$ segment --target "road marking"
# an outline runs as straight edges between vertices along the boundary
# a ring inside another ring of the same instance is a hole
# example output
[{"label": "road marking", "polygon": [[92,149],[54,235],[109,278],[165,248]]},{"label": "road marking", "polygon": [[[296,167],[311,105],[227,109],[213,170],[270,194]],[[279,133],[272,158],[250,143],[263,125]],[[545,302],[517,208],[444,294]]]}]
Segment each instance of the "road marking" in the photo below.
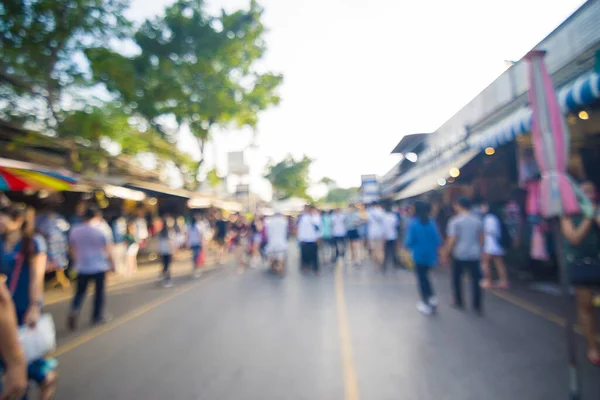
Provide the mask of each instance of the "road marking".
[{"label": "road marking", "polygon": [[146,313],[196,287],[200,282],[205,282],[211,278],[209,277],[208,279],[200,280],[185,287],[176,290],[170,294],[155,300],[122,316],[107,324],[83,334],[75,339],[60,346],[50,355],[53,357],[58,357],[104,334],[109,332],[122,325]]},{"label": "road marking", "polygon": [[338,325],[342,360],[345,400],[359,400],[359,392],[357,380],[356,371],[353,355],[345,300],[343,277],[343,267],[338,265],[336,268],[335,279],[336,305],[337,305]]},{"label": "road marking", "polygon": [[[566,319],[555,314],[547,311],[538,306],[534,305],[511,294],[503,291],[489,290],[490,293],[516,306],[526,310],[561,327],[566,328]],[[574,330],[578,335],[583,335],[583,331],[579,325],[575,325]],[[596,336],[596,341],[600,344],[600,334]]]},{"label": "road marking", "polygon": [[490,290],[489,292],[498,297],[510,303],[528,311],[541,317],[562,327],[565,327],[566,323],[565,319],[557,315],[547,311],[542,308],[532,304],[513,295],[504,291]]}]

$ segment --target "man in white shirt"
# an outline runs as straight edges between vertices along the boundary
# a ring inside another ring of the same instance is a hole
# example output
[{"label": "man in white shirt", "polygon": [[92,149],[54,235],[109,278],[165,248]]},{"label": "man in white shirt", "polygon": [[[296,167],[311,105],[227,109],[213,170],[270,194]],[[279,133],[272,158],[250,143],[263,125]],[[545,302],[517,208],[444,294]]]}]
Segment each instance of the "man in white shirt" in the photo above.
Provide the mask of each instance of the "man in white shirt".
[{"label": "man in white shirt", "polygon": [[288,245],[288,222],[286,217],[282,215],[280,211],[276,210],[274,215],[266,219],[266,234],[267,240],[266,251],[269,257],[272,271],[282,275],[286,269],[284,268]]},{"label": "man in white shirt", "polygon": [[384,268],[386,268],[389,261],[392,262],[394,267],[397,268],[399,265],[396,254],[396,245],[398,238],[398,234],[399,220],[397,214],[392,211],[391,206],[387,206],[384,218],[384,228],[386,243],[385,241],[384,258]]},{"label": "man in white shirt", "polygon": [[336,250],[334,262],[336,262],[341,255],[343,260],[345,256],[346,240],[347,233],[346,224],[346,214],[340,209],[336,209],[332,216],[332,232]]},{"label": "man in white shirt", "polygon": [[367,237],[369,241],[369,245],[371,250],[371,257],[377,268],[382,267],[384,262],[384,250],[385,234],[384,225],[385,213],[378,202],[374,202],[367,210],[367,218],[368,222],[367,233]]},{"label": "man in white shirt", "polygon": [[301,249],[301,263],[303,271],[307,271],[310,266],[313,270],[318,276],[319,272],[318,251],[318,242],[321,236],[321,219],[319,216],[315,207],[311,205],[312,206],[306,206],[304,212],[299,218],[298,223],[297,236]]}]

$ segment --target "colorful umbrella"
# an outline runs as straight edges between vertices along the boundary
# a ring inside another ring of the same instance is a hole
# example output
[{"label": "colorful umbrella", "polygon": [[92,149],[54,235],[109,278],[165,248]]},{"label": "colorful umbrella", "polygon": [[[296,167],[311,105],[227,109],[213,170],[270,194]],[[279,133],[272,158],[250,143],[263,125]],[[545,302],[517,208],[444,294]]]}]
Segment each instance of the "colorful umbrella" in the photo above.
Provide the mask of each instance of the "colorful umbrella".
[{"label": "colorful umbrella", "polygon": [[540,215],[549,218],[578,213],[580,209],[576,194],[578,190],[572,179],[567,174],[567,167],[570,145],[570,138],[566,122],[560,108],[556,93],[544,62],[545,51],[532,51],[525,56],[529,62],[529,78],[530,82],[529,99],[532,110],[532,135],[535,157],[541,171],[540,193]]},{"label": "colorful umbrella", "polygon": [[43,167],[34,164],[26,163],[5,159],[0,159],[0,191],[46,190],[59,191],[71,190],[77,182],[76,179],[70,176],[53,171],[48,170]]},{"label": "colorful umbrella", "polygon": [[[564,255],[564,241],[560,228],[559,217],[577,213],[590,208],[582,195],[578,196],[579,190],[567,173],[567,164],[569,155],[570,139],[566,122],[559,106],[556,93],[544,62],[545,51],[532,51],[525,56],[529,63],[529,99],[532,110],[532,134],[535,157],[541,173],[541,180],[539,189],[540,215],[550,218],[554,237],[558,264],[560,272],[562,292],[566,301],[571,302],[570,287]],[[573,329],[575,318],[574,310],[570,310],[567,316],[566,330],[570,399],[575,400],[580,399],[580,388],[579,375],[577,369],[575,339]],[[582,202],[582,208],[578,202],[578,197]]]}]

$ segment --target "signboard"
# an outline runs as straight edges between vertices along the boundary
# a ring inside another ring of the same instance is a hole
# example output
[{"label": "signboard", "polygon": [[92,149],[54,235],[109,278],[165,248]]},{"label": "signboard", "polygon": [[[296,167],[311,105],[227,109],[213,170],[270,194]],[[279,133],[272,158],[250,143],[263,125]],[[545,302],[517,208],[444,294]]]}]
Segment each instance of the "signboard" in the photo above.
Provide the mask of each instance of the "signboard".
[{"label": "signboard", "polygon": [[245,162],[244,151],[238,151],[236,152],[232,152],[228,153],[228,171],[230,175],[246,175],[249,173],[249,169]]},{"label": "signboard", "polygon": [[361,178],[362,183],[361,186],[361,202],[366,203],[370,203],[376,201],[380,199],[380,190],[379,183],[378,179],[376,175],[362,175]]}]

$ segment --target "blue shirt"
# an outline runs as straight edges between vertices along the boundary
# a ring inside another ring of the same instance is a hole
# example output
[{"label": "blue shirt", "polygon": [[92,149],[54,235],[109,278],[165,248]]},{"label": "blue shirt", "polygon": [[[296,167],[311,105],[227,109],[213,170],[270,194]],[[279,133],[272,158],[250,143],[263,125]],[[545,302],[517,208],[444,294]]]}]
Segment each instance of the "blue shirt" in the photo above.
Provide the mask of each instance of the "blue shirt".
[{"label": "blue shirt", "polygon": [[416,265],[421,265],[431,267],[436,265],[438,261],[437,253],[438,249],[441,244],[441,237],[435,223],[430,220],[424,224],[416,218],[410,221],[406,232],[404,245],[412,252],[413,259]]},{"label": "blue shirt", "polygon": [[323,215],[322,218],[322,236],[324,239],[328,239],[332,237],[332,219],[330,215]]},{"label": "blue shirt", "polygon": [[[19,325],[22,325],[24,317],[30,305],[30,295],[29,291],[30,285],[30,260],[24,260],[19,274],[14,293],[12,293],[12,296],[16,311]],[[17,243],[13,249],[8,251],[4,251],[4,243],[0,240],[3,249],[2,266],[2,271],[7,277],[6,283],[9,288],[17,265],[17,256],[20,253],[22,244],[21,242]],[[46,243],[41,235],[35,235],[33,239],[34,247],[34,254],[47,253]]]}]

